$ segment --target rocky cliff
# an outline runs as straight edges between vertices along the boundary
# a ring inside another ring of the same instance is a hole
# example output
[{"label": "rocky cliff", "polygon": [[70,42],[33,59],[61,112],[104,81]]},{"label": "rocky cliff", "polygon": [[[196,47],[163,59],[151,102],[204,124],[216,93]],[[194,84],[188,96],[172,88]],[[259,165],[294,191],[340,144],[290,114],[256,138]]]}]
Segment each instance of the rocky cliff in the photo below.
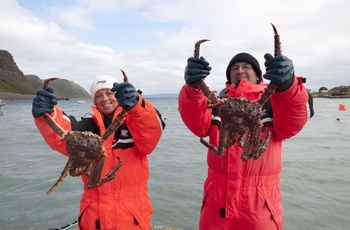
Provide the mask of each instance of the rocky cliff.
[{"label": "rocky cliff", "polygon": [[[35,75],[24,75],[17,65],[12,56],[8,51],[4,50],[0,50],[0,98],[7,100],[29,100],[34,98],[35,94],[38,89],[42,88],[43,84],[43,80]],[[50,87],[54,89],[55,94],[59,97],[68,98],[87,98],[91,95],[83,88],[79,85],[72,81],[64,79],[60,79],[50,83]]]}]

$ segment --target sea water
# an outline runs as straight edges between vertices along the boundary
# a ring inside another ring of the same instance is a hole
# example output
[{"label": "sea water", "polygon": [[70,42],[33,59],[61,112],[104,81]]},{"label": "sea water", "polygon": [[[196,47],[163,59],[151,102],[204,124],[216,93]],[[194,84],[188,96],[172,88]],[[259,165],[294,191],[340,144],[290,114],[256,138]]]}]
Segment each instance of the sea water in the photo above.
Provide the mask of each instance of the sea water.
[{"label": "sea water", "polygon": [[[338,111],[339,104],[344,104],[350,110],[350,99],[326,99],[314,98],[315,115],[298,135],[284,142],[283,153],[283,168],[281,178],[283,205],[284,229],[293,230],[350,229],[350,157],[349,153],[350,143],[350,111]],[[82,192],[82,183],[80,179],[68,176],[60,186],[48,197],[45,193],[57,180],[66,162],[67,158],[49,148],[43,140],[34,124],[31,112],[31,101],[11,102],[7,101],[0,119],[0,229],[47,229],[63,226],[76,220],[79,209],[79,202]],[[152,223],[192,230],[197,229],[204,181],[207,173],[206,156],[206,149],[199,141],[183,124],[177,109],[177,98],[149,98],[162,114],[167,125],[157,147],[149,157],[150,170],[149,191],[153,207]],[[59,101],[59,106],[68,114],[79,118],[91,112],[89,99]]]}]

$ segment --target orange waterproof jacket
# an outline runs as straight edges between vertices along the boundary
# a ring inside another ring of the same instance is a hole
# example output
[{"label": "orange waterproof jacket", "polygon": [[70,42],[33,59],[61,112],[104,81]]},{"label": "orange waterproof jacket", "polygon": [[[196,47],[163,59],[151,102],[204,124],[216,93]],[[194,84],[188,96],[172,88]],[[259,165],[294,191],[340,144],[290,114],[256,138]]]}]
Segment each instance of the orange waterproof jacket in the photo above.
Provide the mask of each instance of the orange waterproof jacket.
[{"label": "orange waterproof jacket", "polygon": [[[119,156],[123,163],[122,167],[118,170],[114,179],[96,188],[90,189],[86,189],[87,176],[82,176],[84,187],[84,191],[81,199],[80,206],[79,225],[80,229],[149,229],[152,211],[148,190],[149,166],[147,157],[155,148],[161,136],[162,131],[165,126],[164,122],[161,120],[160,115],[150,102],[143,100],[140,94],[138,103],[130,110],[127,113],[123,121],[122,129],[113,134],[105,141],[104,146],[108,155],[102,172],[102,176],[106,175],[112,168],[118,164],[117,156]],[[40,132],[49,146],[53,149],[69,157],[69,155],[66,150],[65,141],[59,142],[59,136],[52,131],[42,117],[34,120]],[[72,130],[71,120],[63,112],[59,107],[55,106],[54,112],[50,114],[65,130]],[[93,119],[97,125],[102,135],[105,131],[102,114],[98,111],[96,107],[92,105],[92,109],[94,114]],[[113,119],[120,113],[121,109],[118,107],[114,115]],[[119,136],[119,140],[115,139]]]},{"label": "orange waterproof jacket", "polygon": [[[243,163],[241,159],[242,149],[235,144],[228,149],[224,149],[224,154],[221,158],[209,150],[207,154],[208,176],[204,185],[203,203],[200,221],[200,229],[282,229],[282,200],[280,192],[280,176],[282,164],[281,159],[282,141],[295,135],[301,130],[307,121],[313,114],[312,103],[312,99],[303,85],[301,78],[296,78],[292,86],[287,90],[280,93],[276,92],[265,105],[261,113],[262,122],[271,133],[271,138],[267,149],[260,158],[256,160],[250,159]],[[209,143],[218,146],[220,123],[216,125],[219,119],[212,109],[206,109],[206,103],[207,99],[201,91],[185,84],[182,88],[179,95],[179,109],[183,122],[195,135],[200,136],[203,130],[205,135],[209,137]],[[260,97],[267,85],[263,82],[258,85],[242,80],[237,87],[233,84],[226,86],[226,97],[244,97],[255,102]]]}]

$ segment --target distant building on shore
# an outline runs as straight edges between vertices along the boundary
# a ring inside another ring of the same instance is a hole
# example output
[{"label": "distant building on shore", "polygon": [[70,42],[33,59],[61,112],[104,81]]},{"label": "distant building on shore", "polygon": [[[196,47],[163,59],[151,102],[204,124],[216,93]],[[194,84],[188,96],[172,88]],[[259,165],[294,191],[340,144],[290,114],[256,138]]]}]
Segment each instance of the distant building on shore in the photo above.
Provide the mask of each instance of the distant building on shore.
[{"label": "distant building on shore", "polygon": [[323,93],[328,92],[328,88],[326,87],[320,87],[319,89],[319,93]]},{"label": "distant building on shore", "polygon": [[330,94],[334,97],[340,97],[347,96],[349,89],[348,91],[348,87],[344,86],[340,86],[338,89],[338,91],[334,92],[333,92]]}]

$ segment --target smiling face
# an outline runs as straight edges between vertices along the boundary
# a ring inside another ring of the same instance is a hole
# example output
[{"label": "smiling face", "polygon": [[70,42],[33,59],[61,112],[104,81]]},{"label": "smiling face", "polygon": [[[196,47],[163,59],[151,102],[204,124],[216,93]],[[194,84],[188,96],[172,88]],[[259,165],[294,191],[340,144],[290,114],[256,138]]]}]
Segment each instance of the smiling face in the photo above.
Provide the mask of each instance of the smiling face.
[{"label": "smiling face", "polygon": [[106,115],[108,115],[112,114],[115,110],[117,108],[118,104],[117,100],[115,96],[115,93],[113,92],[109,89],[101,89],[96,92],[94,100],[97,108],[99,111]]},{"label": "smiling face", "polygon": [[246,62],[237,62],[231,66],[230,71],[230,79],[232,83],[236,84],[238,80],[246,80],[250,82],[255,84],[257,83],[259,79],[251,64],[250,64]]}]

